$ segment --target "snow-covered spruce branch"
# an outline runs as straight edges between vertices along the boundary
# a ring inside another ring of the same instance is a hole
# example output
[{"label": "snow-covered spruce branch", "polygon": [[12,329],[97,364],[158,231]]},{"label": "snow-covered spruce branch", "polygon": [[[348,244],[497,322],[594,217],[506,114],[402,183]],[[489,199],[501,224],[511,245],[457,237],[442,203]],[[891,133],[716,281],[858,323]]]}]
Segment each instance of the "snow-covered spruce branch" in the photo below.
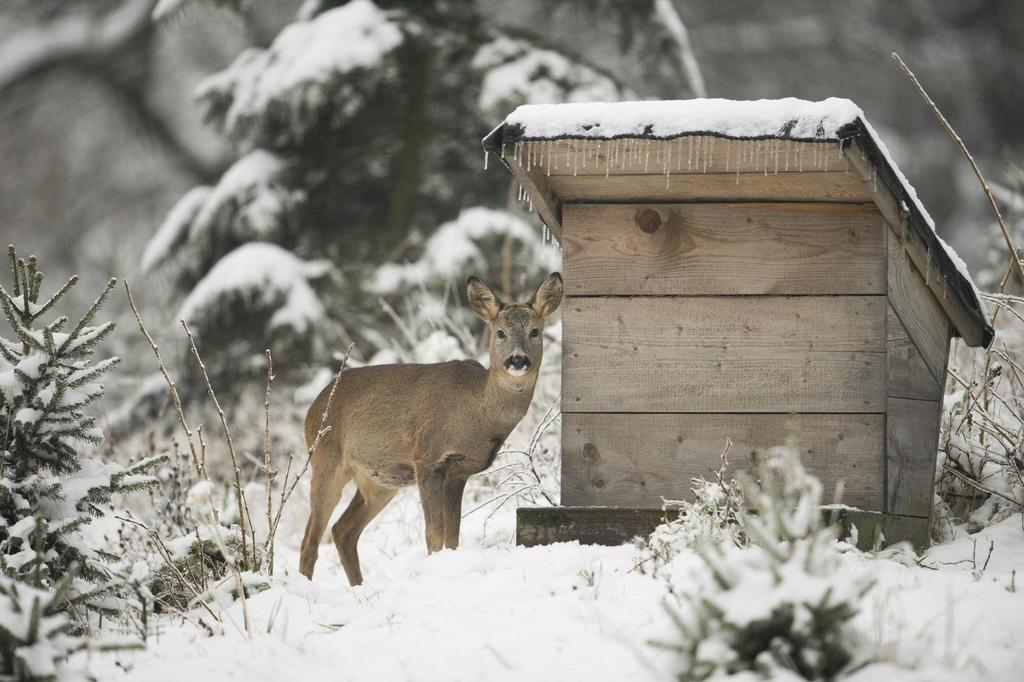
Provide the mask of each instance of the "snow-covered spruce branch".
[{"label": "snow-covered spruce branch", "polygon": [[[854,623],[861,601],[874,584],[867,573],[837,575],[839,563],[835,529],[826,524],[822,509],[822,483],[805,471],[793,445],[768,450],[760,455],[757,480],[743,472],[738,475],[745,507],[735,515],[744,536],[740,543],[733,533],[696,538],[682,535],[680,542],[700,556],[703,564],[686,575],[672,576],[666,610],[680,633],[676,642],[655,641],[651,644],[677,652],[681,666],[680,680],[705,680],[749,671],[766,678],[780,675],[811,680],[833,679],[857,669],[871,659],[867,635]],[[721,529],[728,529],[732,523],[715,513],[714,522]],[[719,498],[698,495],[698,503]],[[688,511],[696,516],[702,509],[691,505]]]}]

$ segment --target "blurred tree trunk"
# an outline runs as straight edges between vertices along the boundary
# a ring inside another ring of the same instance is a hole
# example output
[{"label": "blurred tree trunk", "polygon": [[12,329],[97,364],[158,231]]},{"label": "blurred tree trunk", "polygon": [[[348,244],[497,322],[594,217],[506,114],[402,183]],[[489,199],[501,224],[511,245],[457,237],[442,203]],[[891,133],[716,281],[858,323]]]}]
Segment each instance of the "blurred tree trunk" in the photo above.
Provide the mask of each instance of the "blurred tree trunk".
[{"label": "blurred tree trunk", "polygon": [[389,247],[399,244],[408,234],[413,220],[423,167],[423,153],[429,141],[431,133],[428,112],[432,64],[434,57],[432,48],[425,45],[413,45],[406,54],[406,62],[401,79],[406,96],[401,117],[398,151],[392,160],[391,181],[389,190],[387,227],[381,249],[386,253]]}]

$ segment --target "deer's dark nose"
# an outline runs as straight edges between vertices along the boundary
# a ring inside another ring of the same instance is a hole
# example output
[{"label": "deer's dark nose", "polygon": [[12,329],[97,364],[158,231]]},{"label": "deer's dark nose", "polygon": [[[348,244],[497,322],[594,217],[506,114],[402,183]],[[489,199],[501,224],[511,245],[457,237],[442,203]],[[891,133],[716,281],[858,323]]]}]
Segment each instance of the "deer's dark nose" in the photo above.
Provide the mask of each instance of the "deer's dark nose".
[{"label": "deer's dark nose", "polygon": [[506,362],[506,366],[512,368],[519,370],[528,369],[531,363],[528,357],[524,355],[511,355]]}]

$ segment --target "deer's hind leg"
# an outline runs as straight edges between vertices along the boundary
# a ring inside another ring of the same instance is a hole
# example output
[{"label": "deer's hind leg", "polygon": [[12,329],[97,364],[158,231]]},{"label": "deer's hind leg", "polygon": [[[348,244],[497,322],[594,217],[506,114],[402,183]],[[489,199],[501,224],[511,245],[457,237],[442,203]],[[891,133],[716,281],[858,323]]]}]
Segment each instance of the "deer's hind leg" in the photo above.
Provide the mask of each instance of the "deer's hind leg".
[{"label": "deer's hind leg", "polygon": [[357,476],[356,481],[358,488],[356,494],[345,511],[332,528],[332,535],[343,567],[351,585],[356,586],[363,582],[357,548],[359,537],[368,524],[377,516],[397,493],[397,489],[382,486],[363,476]]},{"label": "deer's hind leg", "polygon": [[300,561],[300,573],[311,580],[317,559],[320,541],[332,513],[342,495],[344,487],[352,478],[352,473],[340,460],[340,456],[334,463],[333,469],[325,470],[314,463],[311,479],[310,494],[310,512],[301,546]]}]

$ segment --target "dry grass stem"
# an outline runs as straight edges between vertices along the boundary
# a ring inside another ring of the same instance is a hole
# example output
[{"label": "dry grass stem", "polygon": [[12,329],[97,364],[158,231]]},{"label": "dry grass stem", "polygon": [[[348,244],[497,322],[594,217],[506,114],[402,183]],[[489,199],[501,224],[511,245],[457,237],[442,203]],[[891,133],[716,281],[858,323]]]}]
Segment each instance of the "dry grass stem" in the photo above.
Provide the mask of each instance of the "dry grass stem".
[{"label": "dry grass stem", "polygon": [[252,567],[256,566],[255,553],[255,543],[253,547],[253,557],[248,557],[247,524],[251,523],[246,499],[241,487],[240,471],[232,437],[225,413],[217,397],[207,372],[206,366],[199,353],[193,336],[185,320],[180,321],[190,342],[191,351],[200,369],[206,385],[208,394],[218,413],[224,432],[235,480],[234,484],[238,509],[243,560],[247,566]]},{"label": "dry grass stem", "polygon": [[898,54],[894,52],[890,55],[910,79],[916,88],[919,94],[931,110],[947,133],[959,147],[968,161],[988,200],[1011,255],[1011,262],[1024,283],[1024,264],[1022,264],[1012,238],[1006,226],[990,188],[983,176],[980,169],[965,144],[928,94],[914,74]]},{"label": "dry grass stem", "polygon": [[[271,469],[270,446],[270,423],[271,417],[270,410],[271,406],[272,386],[274,377],[273,370],[273,362],[271,352],[268,348],[265,352],[267,363],[267,378],[264,405],[265,421],[263,439],[263,469],[266,487],[266,517],[268,534],[272,523],[272,484],[277,472]],[[264,553],[268,565],[272,572],[273,560],[273,547],[271,543]]]},{"label": "dry grass stem", "polygon": [[175,383],[170,376],[162,359],[159,348],[148,331],[135,304],[128,281],[124,280],[124,284],[129,304],[139,328],[155,355],[158,367],[167,385],[175,407],[178,421],[184,430],[194,466],[199,476],[208,480],[205,464],[205,457],[198,456],[192,437],[193,432],[188,423],[184,413],[182,404]]}]

